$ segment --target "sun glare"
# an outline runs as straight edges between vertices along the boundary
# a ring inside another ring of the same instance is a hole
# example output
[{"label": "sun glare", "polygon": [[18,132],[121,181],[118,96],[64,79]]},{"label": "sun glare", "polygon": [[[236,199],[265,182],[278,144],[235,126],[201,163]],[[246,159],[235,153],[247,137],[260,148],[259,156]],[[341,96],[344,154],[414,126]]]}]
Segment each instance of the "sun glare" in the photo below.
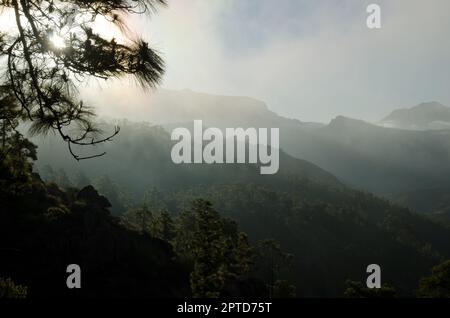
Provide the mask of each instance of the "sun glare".
[{"label": "sun glare", "polygon": [[97,16],[92,26],[93,30],[97,33],[101,35],[103,37],[108,40],[114,39],[120,43],[125,43],[127,42],[127,38],[118,27],[103,17],[101,16]]},{"label": "sun glare", "polygon": [[64,38],[55,33],[50,36],[50,41],[55,48],[60,49],[62,49],[67,46],[66,45]]}]

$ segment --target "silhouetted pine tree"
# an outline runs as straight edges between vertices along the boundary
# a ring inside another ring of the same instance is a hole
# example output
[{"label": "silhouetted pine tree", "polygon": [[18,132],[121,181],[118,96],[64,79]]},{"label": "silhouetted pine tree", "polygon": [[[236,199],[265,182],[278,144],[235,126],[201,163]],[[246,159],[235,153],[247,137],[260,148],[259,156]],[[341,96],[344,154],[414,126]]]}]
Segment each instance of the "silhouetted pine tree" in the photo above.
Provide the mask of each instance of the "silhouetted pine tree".
[{"label": "silhouetted pine tree", "polygon": [[[67,144],[70,152],[75,159],[79,160],[103,155],[103,153],[83,157],[75,153],[73,145],[93,145],[109,140],[119,132],[119,128],[106,138],[98,137],[101,132],[92,122],[93,110],[78,99],[77,86],[91,77],[106,80],[130,75],[144,88],[153,87],[159,82],[164,71],[163,61],[157,53],[149,47],[148,43],[135,35],[131,36],[124,18],[125,14],[142,14],[154,11],[158,5],[164,4],[165,0],[122,0],[108,1],[92,0],[88,1],[78,0],[55,1],[51,0],[0,0],[0,10],[9,9],[14,13],[15,30],[8,30],[8,34],[0,32],[0,56],[5,68],[3,87],[7,87],[12,93],[9,97],[17,103],[18,107],[8,114],[8,125],[15,125],[17,121],[27,120],[31,122],[30,132],[36,134],[44,134],[51,130],[57,132]],[[95,20],[101,16],[122,30],[124,40],[108,39],[95,32]],[[6,114],[5,105],[1,105],[3,114]]]}]

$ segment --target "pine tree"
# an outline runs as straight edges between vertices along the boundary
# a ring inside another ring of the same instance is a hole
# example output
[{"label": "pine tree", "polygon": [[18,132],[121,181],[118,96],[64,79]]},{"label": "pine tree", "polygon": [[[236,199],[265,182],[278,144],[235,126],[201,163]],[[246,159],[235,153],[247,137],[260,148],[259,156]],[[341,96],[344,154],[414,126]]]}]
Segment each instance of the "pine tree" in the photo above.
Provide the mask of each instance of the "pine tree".
[{"label": "pine tree", "polygon": [[152,188],[146,191],[143,198],[144,204],[146,204],[152,211],[156,212],[160,212],[168,208],[163,195],[156,187],[152,187]]},{"label": "pine tree", "polygon": [[[78,98],[77,87],[91,77],[106,80],[131,75],[142,88],[153,87],[158,84],[164,71],[164,64],[160,56],[143,40],[129,32],[125,16],[131,14],[149,13],[155,10],[158,5],[166,4],[164,0],[116,0],[112,1],[94,0],[68,0],[64,1],[46,0],[0,0],[0,10],[13,12],[15,29],[6,34],[0,31],[0,60],[5,63],[2,87],[7,87],[11,92],[10,96],[18,106],[13,112],[1,105],[3,114],[9,114],[1,120],[3,125],[15,125],[19,121],[27,120],[31,122],[30,132],[34,134],[44,134],[50,131],[57,132],[67,144],[70,152],[75,159],[79,160],[103,155],[104,153],[82,156],[75,153],[74,145],[86,146],[108,141],[119,132],[119,127],[107,137],[98,137],[101,132],[93,123],[94,110]],[[123,31],[123,40],[109,39],[98,33],[95,28],[95,21],[102,17]]]},{"label": "pine tree", "polygon": [[149,235],[154,236],[154,216],[150,209],[149,209],[147,205],[143,204],[142,206],[135,208],[130,209],[121,217],[123,222],[128,227]]},{"label": "pine tree", "polygon": [[417,293],[419,297],[428,298],[450,298],[450,260],[448,260],[432,268],[430,275],[421,279],[418,291]]},{"label": "pine tree", "polygon": [[169,212],[165,209],[163,209],[160,213],[156,215],[154,222],[154,236],[159,238],[168,242],[170,242],[174,239],[175,235],[175,225],[173,220]]},{"label": "pine tree", "polygon": [[225,285],[228,273],[225,258],[226,243],[222,235],[223,225],[217,212],[214,210],[209,202],[201,200],[196,200],[193,204],[193,212],[196,218],[197,224],[194,234],[193,241],[193,253],[195,261],[193,272],[191,274],[191,284],[192,292],[194,297],[219,297],[221,291]]},{"label": "pine tree", "polygon": [[27,188],[28,184],[31,179],[32,169],[32,161],[36,160],[36,146],[25,138],[17,129],[19,123],[17,118],[18,108],[16,101],[11,95],[12,94],[8,87],[4,86],[0,86],[0,177],[0,187],[4,193],[13,193],[17,194]]},{"label": "pine tree", "polygon": [[193,261],[193,270],[190,277],[191,287],[192,293],[194,297],[220,297],[224,292],[227,286],[234,283],[249,273],[253,256],[245,234],[238,232],[237,227],[234,222],[232,225],[228,220],[222,218],[216,210],[214,210],[210,202],[199,199],[193,202],[191,211],[182,215],[182,221],[189,221],[189,223],[178,227],[178,230],[183,229],[189,229],[188,233],[183,233],[180,241],[179,231],[175,240],[175,248],[179,251],[186,252],[185,257],[191,257]]},{"label": "pine tree", "polygon": [[269,297],[278,297],[277,293],[280,291],[280,288],[289,289],[294,293],[294,286],[289,287],[284,285],[284,281],[279,278],[281,269],[286,268],[291,266],[293,255],[282,251],[280,244],[271,238],[258,243],[257,250],[258,263],[261,268],[262,275],[267,283],[269,293]]}]

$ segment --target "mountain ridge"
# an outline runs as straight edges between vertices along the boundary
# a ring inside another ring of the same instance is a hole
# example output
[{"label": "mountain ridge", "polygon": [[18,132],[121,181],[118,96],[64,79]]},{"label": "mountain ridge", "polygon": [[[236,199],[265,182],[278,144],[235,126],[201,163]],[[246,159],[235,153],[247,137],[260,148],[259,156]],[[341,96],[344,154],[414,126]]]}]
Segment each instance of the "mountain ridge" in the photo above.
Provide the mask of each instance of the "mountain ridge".
[{"label": "mountain ridge", "polygon": [[406,129],[420,130],[435,129],[446,129],[450,128],[450,107],[444,105],[435,101],[418,104],[410,108],[406,108],[394,110],[380,121],[380,124],[390,127],[391,126]]},{"label": "mountain ridge", "polygon": [[[343,294],[344,284],[347,279],[359,280],[361,272],[371,263],[375,262],[383,267],[385,281],[392,283],[401,295],[411,295],[419,279],[443,257],[450,255],[448,244],[450,231],[443,226],[403,208],[365,192],[354,190],[337,181],[335,177],[313,164],[280,153],[280,170],[278,174],[262,177],[255,165],[175,165],[170,162],[170,135],[161,127],[128,122],[113,142],[105,145],[107,156],[77,163],[68,154],[63,142],[57,148],[54,139],[39,143],[40,158],[36,164],[46,181],[56,183],[41,165],[50,164],[64,181],[65,171],[72,178],[80,169],[90,179],[99,193],[111,200],[113,215],[121,215],[128,210],[114,211],[118,203],[125,207],[129,201],[135,205],[144,204],[150,192],[153,204],[167,203],[166,209],[175,214],[182,213],[189,202],[196,198],[203,198],[212,202],[224,217],[234,219],[248,235],[251,242],[272,238],[279,242],[282,249],[293,255],[289,279],[298,287],[298,296],[311,297],[323,296],[335,297]],[[131,200],[119,199],[129,191],[134,195]],[[100,175],[106,175],[103,183],[95,180]],[[404,264],[408,264],[408,275],[400,275],[405,272]],[[64,188],[72,188],[69,183]]]},{"label": "mountain ridge", "polygon": [[281,116],[270,110],[264,102],[251,98],[213,95],[186,90],[179,92],[164,90],[154,95],[143,96],[139,105],[133,107],[146,111],[136,120],[140,121],[148,119],[154,115],[152,122],[163,125],[169,133],[174,127],[187,125],[195,119],[201,119],[205,126],[222,128],[233,127],[276,127],[280,129],[280,148],[289,155],[312,163],[335,176],[341,181],[355,188],[392,198],[402,194],[432,187],[448,187],[450,171],[450,130],[416,130],[388,127],[339,115],[327,124],[309,123]]}]

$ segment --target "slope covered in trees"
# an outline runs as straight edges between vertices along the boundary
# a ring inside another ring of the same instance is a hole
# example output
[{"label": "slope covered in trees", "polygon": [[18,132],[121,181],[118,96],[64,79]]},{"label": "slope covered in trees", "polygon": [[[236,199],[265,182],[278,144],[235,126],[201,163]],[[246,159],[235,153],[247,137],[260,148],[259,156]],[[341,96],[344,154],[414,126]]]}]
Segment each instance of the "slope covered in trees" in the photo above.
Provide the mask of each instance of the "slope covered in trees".
[{"label": "slope covered in trees", "polygon": [[[340,296],[344,294],[346,280],[364,281],[366,276],[365,269],[368,264],[377,263],[383,268],[383,280],[395,287],[400,296],[412,296],[419,280],[431,267],[450,256],[450,232],[447,228],[416,214],[366,193],[349,189],[323,170],[306,162],[283,155],[279,173],[268,178],[260,175],[258,168],[251,165],[196,165],[173,165],[168,158],[171,143],[168,134],[160,128],[145,126],[128,128],[125,124],[126,135],[115,144],[108,144],[109,155],[97,162],[81,163],[80,170],[67,168],[64,160],[54,159],[43,163],[66,170],[69,178],[74,178],[80,174],[94,178],[93,182],[104,174],[110,180],[108,189],[98,189],[103,193],[115,193],[115,200],[121,201],[122,211],[118,212],[136,224],[136,209],[144,206],[153,214],[159,215],[162,210],[173,216],[182,215],[195,198],[203,198],[211,202],[221,215],[235,220],[248,236],[253,245],[267,239],[273,239],[280,244],[281,250],[292,255],[290,266],[280,266],[276,271],[277,281],[287,281],[294,286],[298,296]],[[126,149],[126,156],[119,153]],[[162,231],[154,229],[155,234]]]},{"label": "slope covered in trees", "polygon": [[[245,97],[213,95],[186,90],[180,91],[163,90],[149,96],[135,92],[125,92],[108,90],[108,101],[102,109],[106,115],[119,118],[124,116],[133,120],[144,120],[170,128],[189,125],[196,119],[202,119],[205,125],[215,127],[278,127],[280,131],[280,146],[289,155],[308,161],[331,173],[350,186],[384,196],[437,187],[449,188],[448,176],[450,172],[450,130],[428,131],[412,131],[383,127],[339,115],[328,124],[309,123],[281,116],[270,109],[275,105],[267,105],[262,101]],[[440,112],[435,113],[433,104],[414,107],[420,112],[414,114],[415,118],[424,121],[430,120],[427,114],[431,108],[432,117],[445,119]],[[122,105],[132,98],[134,102],[131,106],[132,112],[123,109]],[[439,106],[437,108],[445,108],[448,114],[448,108]]]},{"label": "slope covered in trees", "polygon": [[[29,161],[35,154],[30,142],[17,151],[10,151],[0,167],[2,187],[0,194],[1,209],[0,214],[0,297],[30,297],[34,298],[63,297],[174,297],[262,296],[267,295],[267,288],[263,280],[259,279],[252,262],[254,254],[245,234],[239,231],[236,224],[219,216],[208,201],[195,200],[192,207],[175,219],[163,211],[153,220],[149,211],[142,208],[130,212],[121,219],[112,217],[109,210],[111,203],[91,186],[87,186],[82,189],[70,188],[63,190],[55,184],[42,182],[38,174],[32,172],[32,166]],[[78,264],[82,270],[82,289],[68,289],[66,285],[66,269],[69,264]]]},{"label": "slope covered in trees", "polygon": [[[189,295],[188,272],[177,260],[169,244],[161,240],[136,233],[121,226],[118,220],[110,216],[108,209],[111,204],[91,186],[78,190],[64,191],[54,184],[46,184],[35,174],[22,175],[26,180],[6,178],[2,173],[1,180],[3,184],[0,194],[0,236],[1,248],[0,277],[7,277],[28,287],[28,297],[95,296],[126,296],[133,297],[180,296]],[[83,270],[83,288],[79,290],[71,290],[66,287],[66,267],[70,264],[79,264]]]}]

